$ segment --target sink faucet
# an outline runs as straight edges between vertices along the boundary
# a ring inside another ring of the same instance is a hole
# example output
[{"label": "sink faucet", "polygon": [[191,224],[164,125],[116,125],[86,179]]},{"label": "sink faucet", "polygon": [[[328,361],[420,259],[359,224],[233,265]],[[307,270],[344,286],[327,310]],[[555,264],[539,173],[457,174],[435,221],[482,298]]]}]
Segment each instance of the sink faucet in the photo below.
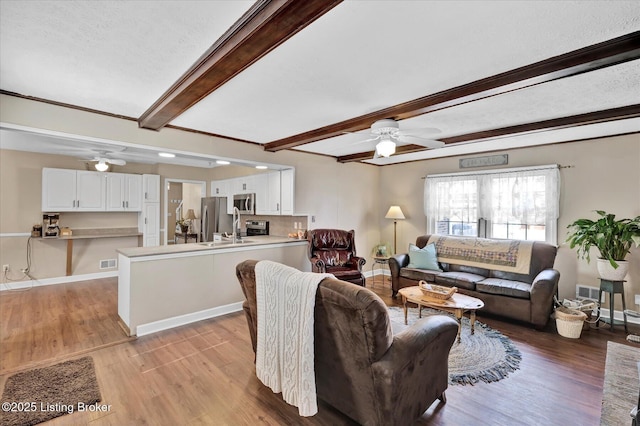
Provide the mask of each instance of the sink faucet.
[{"label": "sink faucet", "polygon": [[241,240],[240,229],[241,219],[241,215],[239,210],[237,207],[233,207],[233,215],[232,220],[233,224],[232,241],[235,243]]}]

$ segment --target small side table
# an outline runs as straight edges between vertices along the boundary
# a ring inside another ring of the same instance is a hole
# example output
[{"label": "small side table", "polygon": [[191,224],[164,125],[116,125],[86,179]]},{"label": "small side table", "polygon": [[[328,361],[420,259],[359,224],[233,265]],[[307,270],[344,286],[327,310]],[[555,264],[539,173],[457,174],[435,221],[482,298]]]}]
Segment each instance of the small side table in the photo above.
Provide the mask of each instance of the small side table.
[{"label": "small side table", "polygon": [[[628,333],[627,320],[627,316],[625,312],[626,306],[624,291],[624,281],[613,281],[600,278],[599,301],[602,301],[602,292],[607,292],[610,294],[609,301],[610,323],[611,331],[613,331],[614,323],[614,295],[617,293],[621,294],[623,307],[623,316],[625,333]],[[598,316],[601,311],[600,303],[598,306]],[[599,321],[595,326],[599,327]]]},{"label": "small side table", "polygon": [[377,264],[382,269],[382,273],[383,277],[382,280],[382,284],[384,287],[385,272],[384,274],[385,269],[384,265],[387,265],[387,269],[388,267],[389,257],[374,257],[374,261],[371,268],[372,275],[373,281],[373,285],[375,285],[375,279],[376,275],[373,274],[374,268],[375,268]]},{"label": "small side table", "polygon": [[198,234],[196,233],[191,233],[188,232],[184,233],[175,233],[174,236],[174,244],[177,244],[179,238],[184,237],[184,241],[185,245],[187,243],[189,238],[191,238],[195,239],[196,244],[198,241]]}]

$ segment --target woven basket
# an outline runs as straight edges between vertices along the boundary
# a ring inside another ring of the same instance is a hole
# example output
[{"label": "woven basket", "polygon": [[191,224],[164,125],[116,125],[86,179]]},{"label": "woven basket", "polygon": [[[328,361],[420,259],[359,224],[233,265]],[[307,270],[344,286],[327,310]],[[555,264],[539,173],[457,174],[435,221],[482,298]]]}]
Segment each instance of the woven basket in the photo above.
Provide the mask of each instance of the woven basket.
[{"label": "woven basket", "polygon": [[581,311],[564,307],[558,307],[555,311],[557,329],[559,334],[564,337],[571,338],[579,338],[582,330],[584,321],[587,317],[587,314]]},{"label": "woven basket", "polygon": [[420,289],[425,297],[441,300],[446,300],[452,298],[453,294],[457,292],[457,287],[450,287],[442,286],[434,284],[430,284],[423,280],[418,282]]}]

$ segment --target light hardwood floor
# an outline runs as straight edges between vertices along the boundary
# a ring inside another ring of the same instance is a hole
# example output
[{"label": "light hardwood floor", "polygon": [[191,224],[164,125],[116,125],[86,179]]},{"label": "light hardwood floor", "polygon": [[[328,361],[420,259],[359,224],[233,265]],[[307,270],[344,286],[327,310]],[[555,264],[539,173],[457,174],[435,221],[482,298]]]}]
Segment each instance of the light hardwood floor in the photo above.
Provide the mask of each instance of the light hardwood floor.
[{"label": "light hardwood floor", "polygon": [[[103,403],[110,405],[110,411],[98,413],[75,413],[52,420],[46,425],[139,425],[242,425],[247,424],[350,425],[351,421],[325,404],[319,402],[319,413],[311,418],[299,418],[296,408],[288,405],[259,382],[255,375],[252,352],[244,314],[236,313],[135,339],[128,339],[117,324],[117,279],[105,279],[71,284],[35,288],[26,292],[0,294],[1,388],[13,372],[90,354],[94,360]],[[515,342],[523,357],[519,370],[500,382],[470,386],[451,386],[447,391],[447,404],[434,403],[417,423],[427,425],[599,425],[606,346],[608,339],[624,343],[625,334],[620,326],[613,333],[607,328],[584,331],[580,339],[567,339],[558,335],[552,323],[543,331],[493,318],[479,317],[481,321],[501,331]],[[389,281],[383,285],[379,276],[375,285],[367,284],[390,305],[399,305],[398,301],[390,298]]]}]

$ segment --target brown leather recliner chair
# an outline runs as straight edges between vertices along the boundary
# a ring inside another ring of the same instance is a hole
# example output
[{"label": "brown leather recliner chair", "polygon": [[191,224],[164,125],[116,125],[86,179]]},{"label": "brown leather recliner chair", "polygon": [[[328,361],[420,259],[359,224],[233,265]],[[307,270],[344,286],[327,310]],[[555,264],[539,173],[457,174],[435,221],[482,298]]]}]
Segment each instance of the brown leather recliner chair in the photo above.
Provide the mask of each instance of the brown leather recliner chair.
[{"label": "brown leather recliner chair", "polygon": [[[444,393],[448,385],[448,354],[457,334],[457,322],[448,316],[436,315],[424,318],[394,334],[392,330],[386,306],[376,294],[365,288],[332,278],[326,278],[319,285],[316,294],[314,325],[316,395],[321,399],[360,424],[367,425],[412,425],[430,406],[437,398],[445,402]],[[257,340],[257,315],[255,269],[256,260],[247,260],[237,265],[236,274],[246,298],[243,306],[246,316],[254,352]]]},{"label": "brown leather recliner chair", "polygon": [[307,231],[307,239],[309,243],[309,256],[311,263],[313,272],[324,273],[331,273],[338,279],[350,282],[358,285],[365,286],[365,278],[362,272],[362,268],[366,262],[364,258],[356,256],[355,242],[353,229],[349,231],[334,229],[317,229]]}]

